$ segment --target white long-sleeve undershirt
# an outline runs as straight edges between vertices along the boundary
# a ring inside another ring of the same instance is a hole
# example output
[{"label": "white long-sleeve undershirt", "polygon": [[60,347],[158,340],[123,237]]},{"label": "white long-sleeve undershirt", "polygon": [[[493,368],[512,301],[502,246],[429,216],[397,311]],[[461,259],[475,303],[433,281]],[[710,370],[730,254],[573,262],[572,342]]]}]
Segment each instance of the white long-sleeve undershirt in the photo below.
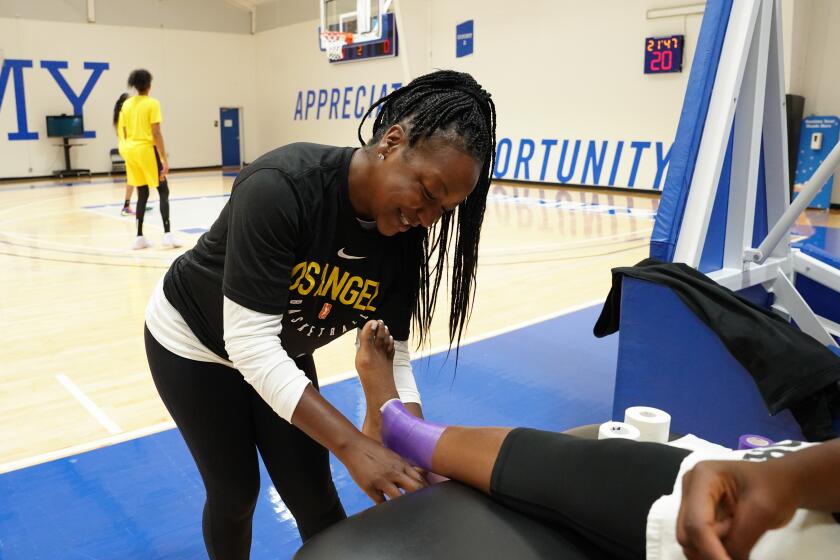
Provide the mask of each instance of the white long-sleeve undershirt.
[{"label": "white long-sleeve undershirt", "polygon": [[[235,367],[269,405],[283,418],[289,422],[307,386],[311,383],[288,355],[280,342],[282,315],[268,315],[248,309],[224,297],[224,337],[226,350]],[[393,374],[400,399],[404,402],[421,402],[411,366],[407,341],[395,341],[395,353],[393,363]],[[356,342],[358,350],[358,333]]]},{"label": "white long-sleeve undershirt", "polygon": [[[225,297],[223,310],[224,316],[225,344],[230,360],[219,357],[200,342],[178,312],[165,298],[161,281],[156,288],[146,310],[146,324],[157,341],[168,350],[187,359],[217,363],[237,369],[279,416],[290,421],[306,387],[310,382],[288,354],[280,342],[282,315],[267,315],[246,308]],[[405,402],[421,402],[411,367],[407,341],[395,341],[394,375],[400,398]]]},{"label": "white long-sleeve undershirt", "polygon": [[[254,311],[224,297],[224,313],[225,345],[231,360],[226,360],[218,356],[201,343],[178,312],[165,298],[162,279],[157,285],[146,309],[146,324],[154,337],[163,347],[182,358],[204,362],[213,362],[237,369],[279,416],[290,422],[306,387],[310,382],[288,354],[280,342],[282,315],[268,315]],[[411,367],[411,357],[408,351],[408,342],[394,340],[394,379],[402,401],[420,403],[420,397]]]},{"label": "white long-sleeve undershirt", "polygon": [[282,346],[279,336],[281,332],[282,315],[268,315],[248,309],[224,296],[223,321],[225,348],[234,367],[242,374],[244,378],[282,419],[290,421],[305,389],[311,382],[297,366]]}]

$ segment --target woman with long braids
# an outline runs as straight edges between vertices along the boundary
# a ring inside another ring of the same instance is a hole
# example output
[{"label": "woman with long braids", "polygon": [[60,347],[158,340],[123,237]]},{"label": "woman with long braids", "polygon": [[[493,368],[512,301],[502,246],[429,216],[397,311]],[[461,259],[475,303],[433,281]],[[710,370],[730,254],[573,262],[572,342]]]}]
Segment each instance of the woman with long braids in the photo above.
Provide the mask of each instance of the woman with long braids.
[{"label": "woman with long braids", "polygon": [[[158,285],[147,308],[145,338],[148,361],[156,387],[186,441],[201,474],[207,493],[202,522],[207,553],[216,560],[249,557],[252,517],[259,490],[258,451],[275,486],[294,517],[303,540],[346,517],[331,479],[328,450],[342,461],[357,484],[376,502],[418,489],[426,483],[416,469],[378,442],[380,412],[372,408],[361,433],[319,394],[312,352],[351,330],[363,339],[394,339],[393,374],[399,395],[412,415],[423,416],[406,346],[412,322],[421,341],[428,333],[449,248],[454,239],[449,326],[450,343],[459,343],[468,316],[474,289],[479,239],[495,151],[495,108],[489,94],[468,74],[442,70],[420,77],[372,105],[359,126],[360,149],[297,143],[276,149],[253,162],[237,177],[229,200],[211,229],[198,240],[196,247],[178,258]],[[378,108],[369,142],[361,138],[362,124]],[[365,370],[371,353],[357,353],[356,369]]]},{"label": "woman with long braids", "polygon": [[132,249],[142,249],[152,246],[143,234],[144,217],[150,188],[156,188],[160,201],[160,211],[164,229],[162,243],[163,247],[179,247],[180,243],[170,230],[169,211],[169,193],[167,177],[169,169],[161,128],[161,110],[159,101],[149,96],[152,83],[152,76],[145,68],[132,71],[128,80],[128,86],[136,90],[138,94],[125,100],[119,113],[117,126],[123,140],[121,153],[125,160],[128,185],[137,189],[138,197],[136,216],[137,233]]},{"label": "woman with long braids", "polygon": [[[125,158],[124,151],[124,130],[119,127],[119,118],[124,102],[131,96],[127,93],[122,93],[117,100],[114,107],[113,116],[113,123],[118,140],[118,151],[121,157]],[[127,181],[126,183],[124,203],[121,212],[121,216],[127,216],[135,214],[130,206],[130,202],[133,191],[133,186]]]}]

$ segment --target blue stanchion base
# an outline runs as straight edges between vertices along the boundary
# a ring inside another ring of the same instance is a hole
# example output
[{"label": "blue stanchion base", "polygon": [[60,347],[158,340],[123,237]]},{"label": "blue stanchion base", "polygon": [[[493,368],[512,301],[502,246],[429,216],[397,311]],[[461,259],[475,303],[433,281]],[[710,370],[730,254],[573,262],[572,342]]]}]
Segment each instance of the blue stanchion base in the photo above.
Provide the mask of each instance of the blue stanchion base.
[{"label": "blue stanchion base", "polygon": [[[728,447],[736,447],[739,436],[746,433],[762,434],[776,441],[788,438],[803,439],[802,432],[788,410],[771,417],[750,375],[732,356],[714,332],[698,319],[669,288],[630,278],[623,280],[619,347],[613,418],[622,421],[627,406],[646,405],[668,411],[672,417],[672,432],[690,433]],[[840,429],[840,419],[834,423]]]}]

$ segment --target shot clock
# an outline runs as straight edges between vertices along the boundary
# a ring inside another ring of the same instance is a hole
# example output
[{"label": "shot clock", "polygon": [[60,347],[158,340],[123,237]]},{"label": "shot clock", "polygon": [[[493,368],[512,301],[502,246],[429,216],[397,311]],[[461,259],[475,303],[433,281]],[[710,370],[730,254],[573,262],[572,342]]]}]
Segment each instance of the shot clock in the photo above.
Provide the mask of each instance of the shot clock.
[{"label": "shot clock", "polygon": [[684,35],[674,35],[667,37],[650,37],[645,39],[645,50],[644,73],[649,74],[678,72],[682,71]]}]

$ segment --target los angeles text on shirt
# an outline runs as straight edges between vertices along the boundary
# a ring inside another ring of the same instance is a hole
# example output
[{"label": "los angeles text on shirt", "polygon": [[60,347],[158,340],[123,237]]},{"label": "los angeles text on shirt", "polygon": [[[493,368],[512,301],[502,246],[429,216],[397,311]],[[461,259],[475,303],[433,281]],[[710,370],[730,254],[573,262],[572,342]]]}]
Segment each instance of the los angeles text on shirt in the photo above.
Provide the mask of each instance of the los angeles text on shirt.
[{"label": "los angeles text on shirt", "polygon": [[317,287],[313,295],[319,297],[327,297],[332,300],[361,311],[376,311],[376,307],[372,305],[379,293],[379,281],[363,278],[341,270],[338,266],[327,263],[308,262],[304,261],[295,265],[292,270],[292,283],[288,289],[303,296],[309,295]]}]

